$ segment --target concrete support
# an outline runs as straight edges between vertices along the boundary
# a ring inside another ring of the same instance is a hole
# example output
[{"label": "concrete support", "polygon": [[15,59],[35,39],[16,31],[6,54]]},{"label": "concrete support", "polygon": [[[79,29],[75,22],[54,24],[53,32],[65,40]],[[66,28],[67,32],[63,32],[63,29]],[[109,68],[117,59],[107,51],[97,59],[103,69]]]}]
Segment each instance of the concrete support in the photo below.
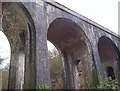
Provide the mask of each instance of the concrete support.
[{"label": "concrete support", "polygon": [[[35,58],[33,59],[35,60],[31,60],[33,61],[25,65],[28,65],[28,67],[26,70],[28,69],[29,75],[31,75],[32,79],[35,79],[32,81],[35,81],[35,88],[41,85],[45,85],[46,84],[50,86],[50,79],[49,66],[49,62],[47,56],[48,58],[47,42],[47,26],[45,21],[44,10],[44,2],[40,1],[39,3],[41,4],[33,3],[24,3],[24,4],[26,7],[30,12],[29,12],[31,15],[34,22],[34,25],[36,26],[34,26],[36,30],[31,30],[34,31],[35,35],[35,39],[33,40],[30,40],[32,44],[34,40],[34,45],[33,43],[32,46],[34,46],[34,50],[31,56],[33,56],[33,54]],[[26,76],[25,81],[27,78]],[[31,37],[33,37],[32,34]],[[28,68],[29,68],[31,69],[29,70]],[[31,68],[32,65],[32,70]],[[26,80],[25,83],[27,82]],[[31,73],[32,71],[32,75]],[[33,7],[35,8],[32,8]],[[34,54],[35,52],[35,55]]]},{"label": "concrete support", "polygon": [[[16,50],[11,48],[11,55],[12,53],[10,63],[9,74],[9,78],[8,89],[15,89],[16,87],[16,79],[17,75],[16,71],[17,73],[17,69],[18,65],[17,67],[18,63],[17,65],[18,61],[17,63],[18,58],[17,60],[18,54],[17,56],[17,51],[14,51]],[[14,46],[14,45],[13,44],[13,46]]]},{"label": "concrete support", "polygon": [[[50,86],[50,80],[49,65],[48,55],[47,44],[47,37],[44,36],[47,36],[47,28],[44,20],[45,20],[42,14],[43,14],[43,11],[41,11],[41,15],[40,18],[39,16],[40,20],[37,25],[38,26],[36,26],[38,30],[36,30],[36,86],[44,85],[46,84]],[[38,28],[41,26],[41,29]]]},{"label": "concrete support", "polygon": [[25,74],[24,72],[25,76],[24,79],[25,77],[24,82],[25,80],[24,85],[24,89],[35,89],[36,87],[36,67],[35,69],[36,65],[36,52],[35,54],[36,50],[35,42],[36,44],[35,40],[35,36],[34,32],[35,30],[33,25],[32,24],[28,24],[28,32],[26,36],[27,36],[26,40],[27,50],[26,54],[28,55],[25,55]]},{"label": "concrete support", "polygon": [[24,70],[25,60],[25,56],[24,52],[20,52],[19,54],[18,61],[18,69],[17,73],[16,86],[17,89],[23,89],[24,81]]},{"label": "concrete support", "polygon": [[63,72],[64,84],[64,88],[67,89],[80,89],[80,81],[77,67],[78,63],[77,65],[74,60],[73,60],[71,55],[68,53],[65,52],[63,53],[64,57],[64,67],[63,68],[64,72],[63,70],[64,74]]},{"label": "concrete support", "polygon": [[64,66],[63,71],[64,73],[63,74],[64,88],[67,89],[74,89],[73,82],[73,76],[72,78],[73,74],[73,71],[71,69],[71,65],[70,61],[68,57],[68,55],[65,51],[63,54],[64,58]]},{"label": "concrete support", "polygon": [[99,79],[102,80],[104,79],[105,75],[103,71],[102,65],[101,64],[99,55],[98,50],[97,46],[96,48],[95,46],[93,51],[94,59],[95,66],[97,70]]}]

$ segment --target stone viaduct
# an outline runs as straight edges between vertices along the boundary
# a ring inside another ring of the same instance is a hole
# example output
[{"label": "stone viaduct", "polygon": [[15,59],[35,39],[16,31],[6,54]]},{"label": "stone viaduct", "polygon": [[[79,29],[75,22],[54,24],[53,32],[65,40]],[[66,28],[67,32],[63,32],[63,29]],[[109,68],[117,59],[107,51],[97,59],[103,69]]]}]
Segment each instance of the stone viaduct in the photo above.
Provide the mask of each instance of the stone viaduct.
[{"label": "stone viaduct", "polygon": [[[34,0],[27,2],[22,1],[20,2],[0,2],[0,22],[4,33],[7,37],[10,43],[11,47],[11,57],[9,75],[9,80],[8,89],[22,89],[20,88],[28,89],[32,89],[45,84],[50,85],[50,79],[49,64],[48,55],[47,40],[53,43],[59,51],[59,52],[62,57],[62,65],[64,85],[64,89],[80,89],[79,76],[77,66],[79,62],[82,62],[83,71],[86,84],[92,82],[94,78],[93,77],[93,72],[97,70],[98,78],[101,80],[108,76],[111,76],[111,78],[120,81],[120,42],[120,37],[116,34],[98,24],[83,16],[51,0]],[[19,69],[19,63],[25,67],[24,70]],[[21,73],[25,73],[23,77],[20,76]],[[20,83],[21,78],[23,81],[23,83]]]}]

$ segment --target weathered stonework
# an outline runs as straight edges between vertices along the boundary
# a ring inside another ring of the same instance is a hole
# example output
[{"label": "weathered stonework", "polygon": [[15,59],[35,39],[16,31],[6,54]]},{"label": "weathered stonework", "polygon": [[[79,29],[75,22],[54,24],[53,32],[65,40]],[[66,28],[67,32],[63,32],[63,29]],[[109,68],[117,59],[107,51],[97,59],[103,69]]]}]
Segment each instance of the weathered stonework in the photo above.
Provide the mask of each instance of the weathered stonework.
[{"label": "weathered stonework", "polygon": [[[21,53],[22,52],[25,57],[25,71],[24,88],[26,89],[35,88],[41,85],[47,84],[50,85],[50,77],[49,66],[48,55],[47,40],[51,41],[57,48],[59,51],[62,57],[63,70],[64,88],[67,89],[80,89],[81,84],[80,86],[79,80],[80,80],[77,67],[80,61],[81,61],[83,70],[83,74],[85,79],[85,83],[87,84],[92,83],[93,77],[93,73],[92,75],[93,70],[97,70],[98,76],[100,80],[105,78],[107,76],[106,67],[108,67],[112,65],[114,65],[113,69],[115,74],[115,79],[120,80],[120,51],[119,53],[120,47],[120,39],[117,34],[114,33],[94,22],[81,15],[78,14],[73,11],[70,10],[61,5],[50,0],[39,0],[34,2],[4,3],[3,6],[4,7],[3,11],[8,8],[14,9],[14,10],[23,17],[19,18],[24,21],[24,26],[20,25],[25,30],[21,30],[21,28],[17,29],[16,31],[7,29],[4,32],[10,42],[11,48],[11,60],[9,80],[9,89],[15,89],[19,88],[20,83],[16,81],[20,80],[19,79],[18,74],[19,66],[19,53]],[[109,61],[107,58],[111,57],[112,56],[113,60]],[[109,62],[107,64],[111,63],[111,65],[105,65],[105,62]],[[103,57],[105,52],[107,57],[105,58]],[[5,21],[3,25],[4,27],[5,23]],[[5,16],[4,13],[3,16]],[[3,20],[5,19],[4,17]],[[104,49],[106,50],[101,50]],[[108,54],[111,53],[110,55]]]}]

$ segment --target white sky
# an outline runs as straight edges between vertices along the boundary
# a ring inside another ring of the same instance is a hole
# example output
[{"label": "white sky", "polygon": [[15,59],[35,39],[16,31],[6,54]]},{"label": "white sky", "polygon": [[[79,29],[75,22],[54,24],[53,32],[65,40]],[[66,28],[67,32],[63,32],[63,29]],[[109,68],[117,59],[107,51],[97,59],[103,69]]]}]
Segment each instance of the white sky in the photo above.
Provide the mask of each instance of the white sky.
[{"label": "white sky", "polygon": [[118,33],[118,1],[120,1],[120,0],[53,0],[57,2],[58,2],[67,7],[73,10],[94,21],[107,28],[116,33]]},{"label": "white sky", "polygon": [[0,68],[4,67],[6,64],[10,62],[10,53],[11,49],[10,51],[10,45],[7,38],[1,30],[0,33],[0,57],[4,59],[6,60],[4,60],[2,65],[0,65]]}]

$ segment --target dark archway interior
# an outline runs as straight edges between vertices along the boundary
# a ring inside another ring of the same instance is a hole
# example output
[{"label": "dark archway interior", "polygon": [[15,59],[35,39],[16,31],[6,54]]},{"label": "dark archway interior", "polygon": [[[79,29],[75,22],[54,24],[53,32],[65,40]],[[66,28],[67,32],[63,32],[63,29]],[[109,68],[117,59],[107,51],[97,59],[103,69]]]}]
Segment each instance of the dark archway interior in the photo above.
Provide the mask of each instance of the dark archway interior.
[{"label": "dark archway interior", "polygon": [[107,73],[107,75],[109,78],[110,76],[112,80],[115,80],[115,76],[114,71],[112,67],[106,67]]},{"label": "dark archway interior", "polygon": [[[117,74],[118,76],[118,71],[117,73],[119,66],[119,54],[118,49],[112,41],[113,40],[111,40],[108,38],[104,36],[100,38],[98,44],[98,49],[101,62],[104,68],[105,69],[106,69],[107,76],[109,76],[113,79],[116,79]],[[116,50],[117,48],[117,52]]]},{"label": "dark archway interior", "polygon": [[[88,77],[86,76],[89,74],[91,74],[91,70],[87,70],[89,69],[92,69],[91,65],[88,66],[89,63],[91,59],[91,56],[88,54],[90,54],[88,48],[88,44],[87,46],[86,42],[90,43],[89,42],[87,39],[85,34],[81,28],[74,22],[68,19],[64,18],[58,18],[54,20],[50,25],[48,31],[48,40],[56,46],[59,50],[60,51],[63,58],[62,62],[63,66],[63,70],[64,78],[63,76],[64,82],[64,87],[67,88],[79,88],[80,86],[79,76],[77,67],[76,62],[80,63],[77,61],[80,60],[85,66],[83,67],[84,71],[82,72],[84,72],[84,76]],[[76,74],[77,76],[74,75]],[[73,84],[74,83],[76,84]]]}]

